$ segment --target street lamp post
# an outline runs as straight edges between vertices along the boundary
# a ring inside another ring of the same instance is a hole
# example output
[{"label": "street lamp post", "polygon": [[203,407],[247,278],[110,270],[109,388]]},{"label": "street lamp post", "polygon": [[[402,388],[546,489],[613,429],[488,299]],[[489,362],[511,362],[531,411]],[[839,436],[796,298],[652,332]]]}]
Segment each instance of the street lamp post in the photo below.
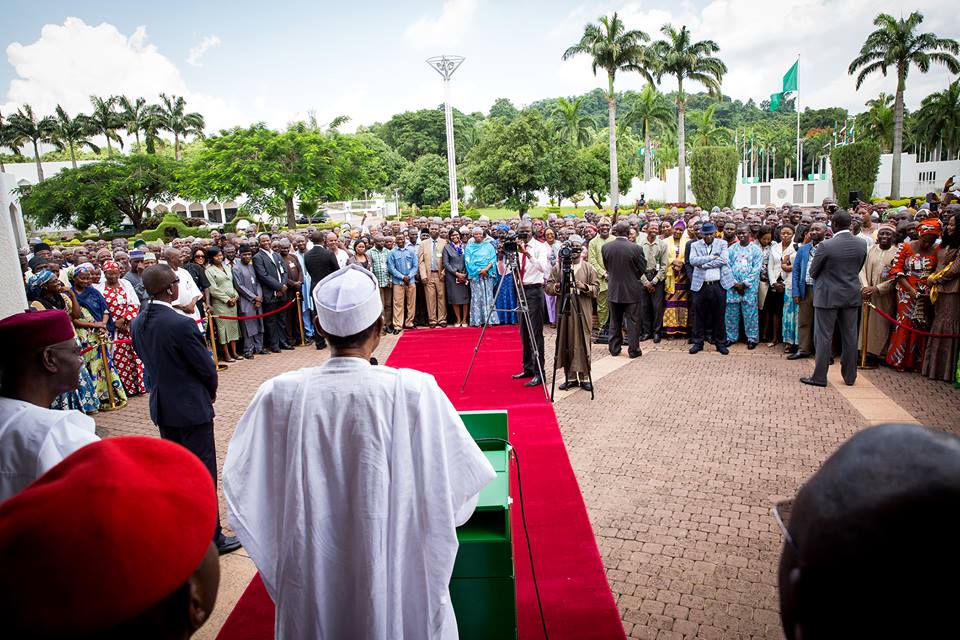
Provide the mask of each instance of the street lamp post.
[{"label": "street lamp post", "polygon": [[452,110],[450,95],[450,79],[465,59],[463,56],[449,55],[442,55],[428,58],[426,62],[442,76],[444,85],[445,117],[449,183],[451,212],[452,217],[458,217],[458,204],[455,149]]}]

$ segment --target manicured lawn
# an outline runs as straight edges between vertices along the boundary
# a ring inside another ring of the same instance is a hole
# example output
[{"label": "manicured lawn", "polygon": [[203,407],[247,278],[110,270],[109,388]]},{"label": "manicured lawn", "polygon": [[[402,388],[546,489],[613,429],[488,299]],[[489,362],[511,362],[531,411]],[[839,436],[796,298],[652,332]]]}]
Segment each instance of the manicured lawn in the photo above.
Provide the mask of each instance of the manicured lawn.
[{"label": "manicured lawn", "polygon": [[[492,220],[498,220],[516,218],[518,214],[513,210],[498,208],[481,208],[476,210],[482,215],[486,215]],[[561,207],[560,218],[571,213],[581,217],[586,209],[597,209],[594,207],[589,207],[581,206],[576,208],[572,207]],[[532,217],[545,217],[545,207],[536,207],[529,210]]]}]

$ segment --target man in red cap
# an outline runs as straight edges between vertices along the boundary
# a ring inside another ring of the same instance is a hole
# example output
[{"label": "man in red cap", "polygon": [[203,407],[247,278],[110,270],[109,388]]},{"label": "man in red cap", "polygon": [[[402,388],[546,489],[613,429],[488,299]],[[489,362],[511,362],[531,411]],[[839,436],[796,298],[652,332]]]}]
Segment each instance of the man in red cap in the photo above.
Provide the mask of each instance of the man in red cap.
[{"label": "man in red cap", "polygon": [[0,398],[0,503],[16,494],[66,457],[78,449],[97,440],[94,421],[79,411],[71,410],[64,411],[48,409],[58,395],[77,388],[82,363],[70,316],[62,310],[53,309],[15,314],[0,321]]},{"label": "man in red cap", "polygon": [[[202,463],[186,449],[161,439],[144,437],[118,437],[95,443],[75,453],[16,496],[0,504],[0,608],[4,638],[128,638],[166,640],[187,638],[206,622],[215,605],[220,573],[216,546],[211,542],[218,504],[211,477]],[[70,545],[61,544],[64,531],[69,532]]]}]

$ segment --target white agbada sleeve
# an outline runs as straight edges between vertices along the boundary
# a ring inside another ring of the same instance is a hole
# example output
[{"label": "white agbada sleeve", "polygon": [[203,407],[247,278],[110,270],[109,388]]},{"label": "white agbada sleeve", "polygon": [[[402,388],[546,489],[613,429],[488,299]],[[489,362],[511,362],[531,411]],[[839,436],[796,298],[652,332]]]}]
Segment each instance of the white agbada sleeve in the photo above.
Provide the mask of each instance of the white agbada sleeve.
[{"label": "white agbada sleeve", "polygon": [[37,457],[37,466],[38,476],[43,474],[75,451],[100,439],[95,433],[93,420],[78,412],[72,410],[64,419],[51,427],[44,440]]}]

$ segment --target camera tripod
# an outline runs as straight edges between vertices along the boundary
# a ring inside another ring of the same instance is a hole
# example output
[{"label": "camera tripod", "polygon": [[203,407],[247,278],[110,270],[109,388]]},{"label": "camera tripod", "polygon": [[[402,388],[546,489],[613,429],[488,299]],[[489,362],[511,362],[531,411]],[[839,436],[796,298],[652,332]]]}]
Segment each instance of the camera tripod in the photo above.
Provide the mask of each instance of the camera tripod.
[{"label": "camera tripod", "polygon": [[501,278],[493,294],[493,304],[488,311],[476,346],[461,387],[461,393],[465,390],[466,384],[476,359],[478,352],[491,319],[497,311],[518,313],[525,324],[530,344],[531,352],[537,368],[537,373],[546,399],[552,401],[551,397],[547,390],[543,368],[541,363],[539,350],[533,335],[532,324],[529,315],[529,308],[523,286],[516,252],[507,252],[504,256],[511,274],[517,302],[517,307],[509,309],[496,309],[496,301],[507,278]]},{"label": "camera tripod", "polygon": [[[586,348],[587,377],[586,381],[590,383],[590,388],[591,401],[594,397],[590,348],[591,336],[586,319],[581,308],[576,299],[577,295],[576,285],[571,262],[563,261],[561,268],[561,282],[557,312],[556,341],[555,345],[553,377],[551,387],[551,402],[553,398],[556,384],[557,369],[560,358],[560,344],[561,338],[569,322],[575,322],[577,328],[584,337]],[[571,359],[575,354],[570,354]]]}]

